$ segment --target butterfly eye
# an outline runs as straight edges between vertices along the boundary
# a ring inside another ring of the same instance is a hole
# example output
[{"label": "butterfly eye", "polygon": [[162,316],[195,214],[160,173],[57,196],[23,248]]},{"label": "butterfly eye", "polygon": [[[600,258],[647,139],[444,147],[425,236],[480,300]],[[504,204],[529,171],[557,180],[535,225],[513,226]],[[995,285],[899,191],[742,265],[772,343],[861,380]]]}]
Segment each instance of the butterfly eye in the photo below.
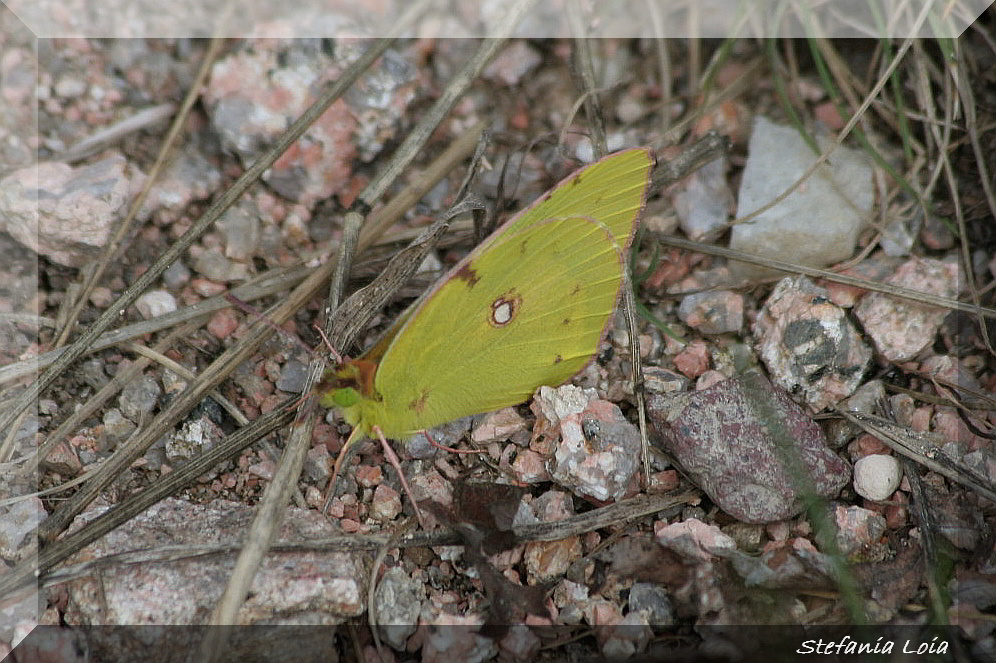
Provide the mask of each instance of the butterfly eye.
[{"label": "butterfly eye", "polygon": [[357,404],[361,399],[359,392],[352,388],[347,387],[338,389],[331,393],[331,401],[338,407],[347,408]]}]

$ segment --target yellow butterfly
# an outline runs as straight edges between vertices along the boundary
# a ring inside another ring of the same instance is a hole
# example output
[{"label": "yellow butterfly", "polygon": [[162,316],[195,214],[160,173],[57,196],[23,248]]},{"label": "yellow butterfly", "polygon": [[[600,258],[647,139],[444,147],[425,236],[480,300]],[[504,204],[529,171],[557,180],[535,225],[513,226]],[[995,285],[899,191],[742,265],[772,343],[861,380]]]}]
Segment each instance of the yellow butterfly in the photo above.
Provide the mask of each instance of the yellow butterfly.
[{"label": "yellow butterfly", "polygon": [[632,149],[613,154],[574,173],[495,231],[459,263],[433,289],[411,306],[367,353],[327,372],[317,389],[323,406],[339,408],[353,430],[346,445],[379,430],[385,437],[401,439],[458,418],[524,402],[541,385],[561,385],[593,359],[616,302],[626,264],[626,254],[647,190],[652,159],[647,149]]}]

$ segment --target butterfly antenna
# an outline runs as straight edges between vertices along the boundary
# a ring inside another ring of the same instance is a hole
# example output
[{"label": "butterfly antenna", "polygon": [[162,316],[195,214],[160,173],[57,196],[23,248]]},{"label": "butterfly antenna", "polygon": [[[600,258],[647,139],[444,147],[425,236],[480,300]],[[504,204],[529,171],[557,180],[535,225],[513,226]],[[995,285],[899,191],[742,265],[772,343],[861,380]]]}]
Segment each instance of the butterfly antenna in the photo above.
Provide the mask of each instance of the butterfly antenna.
[{"label": "butterfly antenna", "polygon": [[324,343],[335,360],[338,365],[344,363],[344,358],[333,346],[321,326],[315,324],[314,326],[321,337]]},{"label": "butterfly antenna", "polygon": [[273,322],[270,318],[266,317],[263,313],[251,305],[226,291],[222,296],[232,304],[254,319],[261,320],[279,334],[294,341],[298,346],[302,348],[311,356],[315,351],[294,334],[288,332]]}]

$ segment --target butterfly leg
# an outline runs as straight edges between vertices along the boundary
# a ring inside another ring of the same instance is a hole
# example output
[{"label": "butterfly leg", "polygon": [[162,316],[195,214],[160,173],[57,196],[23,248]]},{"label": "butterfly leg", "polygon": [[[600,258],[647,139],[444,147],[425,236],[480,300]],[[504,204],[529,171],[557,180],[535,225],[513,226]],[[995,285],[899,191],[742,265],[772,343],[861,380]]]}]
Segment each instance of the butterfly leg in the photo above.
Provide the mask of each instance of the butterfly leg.
[{"label": "butterfly leg", "polygon": [[431,446],[451,453],[462,454],[487,453],[485,450],[471,449],[458,449],[446,446],[436,442],[430,434],[428,430],[422,431]]},{"label": "butterfly leg", "polygon": [[[427,530],[428,528],[400,465],[400,461],[393,449],[387,441],[379,427],[374,425],[373,429],[380,441],[387,459],[397,471],[403,489],[411,501],[420,524]],[[356,439],[358,429],[354,429],[354,431],[347,440],[337,456],[333,469],[332,475],[329,481],[323,513],[327,512],[335,495],[338,477],[345,459],[351,455]]]},{"label": "butterfly leg", "polygon": [[358,431],[361,429],[355,428],[343,445],[336,458],[333,469],[332,475],[327,486],[325,503],[323,509],[323,514],[327,513],[336,492],[337,484],[337,480],[342,466],[347,457],[351,456],[354,448],[354,442],[358,441]]},{"label": "butterfly leg", "polygon": [[378,426],[373,426],[373,430],[378,437],[382,445],[385,455],[388,460],[397,471],[403,489],[410,499],[420,524],[424,530],[429,530],[418,506],[417,502],[401,468],[400,461]]}]

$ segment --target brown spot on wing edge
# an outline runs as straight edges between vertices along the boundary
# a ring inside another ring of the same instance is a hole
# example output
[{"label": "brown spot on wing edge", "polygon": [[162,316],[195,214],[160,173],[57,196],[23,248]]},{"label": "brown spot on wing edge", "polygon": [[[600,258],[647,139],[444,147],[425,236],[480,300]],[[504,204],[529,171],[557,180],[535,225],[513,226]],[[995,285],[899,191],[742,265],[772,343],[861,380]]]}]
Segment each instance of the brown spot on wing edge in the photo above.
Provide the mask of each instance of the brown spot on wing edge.
[{"label": "brown spot on wing edge", "polygon": [[470,263],[467,263],[456,272],[453,276],[453,278],[465,281],[468,285],[468,287],[473,287],[480,281],[480,277]]}]

